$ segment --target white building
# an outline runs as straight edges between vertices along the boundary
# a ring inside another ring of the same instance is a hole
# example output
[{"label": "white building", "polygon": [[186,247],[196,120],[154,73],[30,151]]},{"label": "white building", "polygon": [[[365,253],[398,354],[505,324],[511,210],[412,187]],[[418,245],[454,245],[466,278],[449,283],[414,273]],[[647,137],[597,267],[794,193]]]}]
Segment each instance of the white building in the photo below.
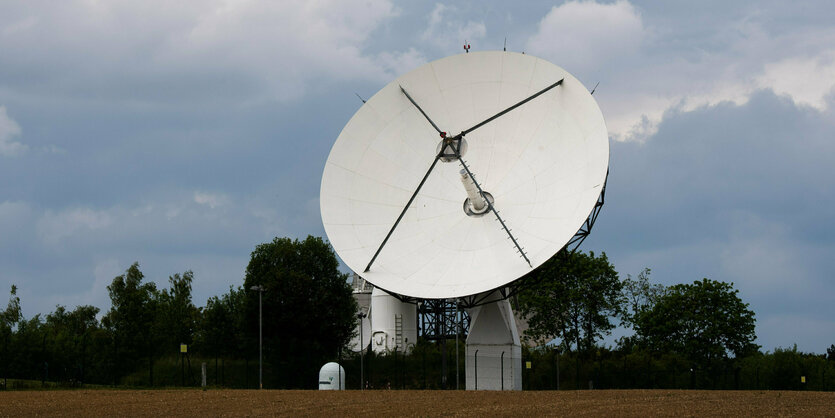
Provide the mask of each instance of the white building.
[{"label": "white building", "polygon": [[357,318],[356,334],[350,344],[352,351],[359,351],[364,347],[370,346],[375,353],[408,352],[417,341],[417,310],[415,304],[405,303],[368,283],[355,272],[352,279],[353,294],[361,313],[366,314],[363,319]]}]

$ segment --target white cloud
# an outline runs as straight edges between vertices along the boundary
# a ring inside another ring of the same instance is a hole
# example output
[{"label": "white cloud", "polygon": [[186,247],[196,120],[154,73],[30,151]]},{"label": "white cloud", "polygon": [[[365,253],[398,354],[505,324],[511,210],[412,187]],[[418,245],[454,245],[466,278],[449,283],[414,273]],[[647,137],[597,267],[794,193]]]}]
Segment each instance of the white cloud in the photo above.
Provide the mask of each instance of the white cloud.
[{"label": "white cloud", "polygon": [[295,97],[303,92],[304,82],[323,77],[339,79],[384,79],[386,75],[373,58],[363,54],[362,48],[371,32],[383,21],[396,15],[392,4],[384,0],[375,0],[361,4],[336,1],[297,1],[266,3],[258,1],[226,2],[200,15],[195,26],[173,38],[162,59],[174,59],[183,56],[200,63],[231,72],[241,69],[251,76],[270,85],[279,98]]},{"label": "white cloud", "polygon": [[825,110],[835,87],[835,51],[831,46],[835,38],[835,30],[830,26],[806,27],[793,31],[774,31],[768,14],[780,11],[756,12],[745,8],[731,20],[694,17],[694,22],[702,22],[695,28],[674,20],[649,19],[628,1],[621,0],[614,3],[604,4],[593,1],[573,1],[554,7],[539,23],[537,30],[526,43],[527,51],[557,63],[588,83],[602,82],[596,95],[606,118],[611,137],[619,141],[643,141],[655,134],[666,113],[670,111],[684,112],[725,102],[744,105],[757,90],[768,89],[789,97],[797,104]]},{"label": "white cloud", "polygon": [[9,117],[5,106],[0,106],[0,155],[10,157],[20,155],[28,149],[26,145],[13,140],[13,138],[21,134],[21,129],[17,122],[10,117]]},{"label": "white cloud", "polygon": [[51,244],[56,244],[71,236],[81,232],[87,232],[107,228],[113,224],[113,217],[107,211],[100,211],[88,208],[74,208],[57,212],[53,211],[46,211],[43,216],[38,222],[36,228],[38,236],[46,243]]},{"label": "white cloud", "polygon": [[[177,192],[167,192],[156,196],[151,203],[145,202],[132,205],[118,205],[101,208],[91,206],[41,210],[30,217],[34,225],[34,233],[49,251],[61,252],[89,250],[95,255],[104,256],[125,248],[143,248],[158,247],[163,252],[174,249],[188,253],[191,247],[202,248],[224,242],[248,243],[254,239],[262,239],[265,223],[273,230],[280,229],[287,218],[268,202],[254,198],[232,199],[229,195],[218,192],[193,191],[188,194]],[[0,204],[0,232],[3,232],[3,213],[20,213],[26,206],[8,204]],[[319,220],[317,208],[314,219]],[[271,214],[267,220],[266,213]]]},{"label": "white cloud", "polygon": [[193,195],[194,202],[199,204],[208,206],[212,209],[227,204],[229,200],[225,195],[217,193],[212,193],[195,191]]},{"label": "white cloud", "polygon": [[763,72],[756,79],[758,86],[764,88],[770,88],[776,93],[790,96],[796,104],[811,106],[819,110],[825,110],[827,106],[826,96],[831,94],[835,83],[835,48],[812,57],[792,57],[766,64]]},{"label": "white cloud", "polygon": [[[580,78],[602,68],[621,66],[629,62],[629,57],[640,53],[642,45],[649,36],[640,14],[629,2],[623,0],[610,4],[600,4],[593,1],[572,1],[552,8],[539,22],[536,33],[526,41],[526,51],[554,62]],[[624,93],[631,93],[629,99],[601,103],[610,133],[614,138],[624,140],[645,138],[653,134],[665,110],[676,103],[676,98],[642,94],[634,89],[627,89]],[[605,80],[602,88],[603,92],[613,87],[614,80]]]},{"label": "white cloud", "polygon": [[533,54],[547,58],[563,66],[570,72],[581,71],[600,66],[611,65],[623,57],[636,53],[646,35],[640,14],[629,2],[621,0],[610,4],[600,4],[590,1],[572,1],[552,8],[539,23],[538,30],[526,43],[526,50]]},{"label": "white cloud", "polygon": [[[34,0],[5,8],[8,16],[0,18],[0,45],[8,71],[23,71],[32,66],[43,68],[61,66],[60,76],[43,70],[31,74],[32,90],[50,83],[54,88],[53,93],[110,97],[119,96],[135,101],[148,96],[178,94],[177,100],[221,91],[227,94],[212,97],[226,100],[228,95],[247,95],[246,100],[286,100],[300,97],[315,83],[357,79],[381,81],[391,77],[376,56],[363,51],[373,31],[398,14],[390,0],[339,1],[335,0],[310,1],[292,0],[275,2],[210,0],[189,0],[174,3],[162,1],[119,1],[97,2],[70,0],[59,4]],[[91,86],[102,92],[90,91]]]},{"label": "white cloud", "polygon": [[388,72],[396,76],[398,76],[416,68],[423,64],[427,61],[424,55],[419,51],[414,48],[411,48],[404,52],[398,52],[392,53],[384,52],[379,54],[376,59],[377,63]]},{"label": "white cloud", "polygon": [[455,54],[464,52],[463,47],[465,40],[471,45],[475,45],[474,50],[479,50],[478,41],[485,38],[487,31],[485,23],[481,21],[466,20],[464,13],[454,6],[448,6],[437,2],[428,19],[428,25],[422,34],[421,39],[439,49],[446,54]]}]

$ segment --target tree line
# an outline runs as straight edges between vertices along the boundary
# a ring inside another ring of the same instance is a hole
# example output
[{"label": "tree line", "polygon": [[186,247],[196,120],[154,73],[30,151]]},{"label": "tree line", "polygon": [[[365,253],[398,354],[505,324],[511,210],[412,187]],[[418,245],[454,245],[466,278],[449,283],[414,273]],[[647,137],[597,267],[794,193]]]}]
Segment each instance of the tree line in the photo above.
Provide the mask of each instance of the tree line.
[{"label": "tree line", "polygon": [[[795,349],[777,349],[770,353],[763,353],[755,342],[755,314],[741,298],[733,284],[704,278],[696,281],[666,286],[650,281],[651,270],[646,268],[634,278],[630,274],[622,280],[604,253],[563,252],[559,254],[528,275],[516,302],[517,311],[528,321],[529,327],[523,334],[534,347],[526,351],[527,356],[543,366],[537,371],[528,371],[529,384],[541,388],[558,387],[559,382],[567,379],[573,387],[632,388],[636,387],[758,389],[802,389],[831,390],[835,385],[835,344],[829,347],[826,354],[803,353]],[[614,347],[603,346],[600,341],[618,326],[631,328],[635,334],[619,338]],[[574,368],[573,373],[559,375],[559,358]]]},{"label": "tree line", "polygon": [[330,245],[320,238],[310,236],[303,240],[280,238],[257,246],[252,253],[242,284],[221,295],[210,297],[201,308],[193,303],[192,290],[195,277],[191,270],[168,277],[168,287],[160,289],[153,281],[147,280],[136,262],[107,286],[112,307],[101,315],[98,307],[86,305],[70,310],[60,305],[51,313],[24,319],[16,286],[12,286],[8,304],[0,315],[0,385],[7,388],[9,378],[21,386],[20,380],[49,381],[72,387],[84,384],[150,386],[194,385],[198,379],[193,373],[198,363],[207,362],[213,365],[209,382],[232,387],[255,387],[257,383],[259,295],[250,288],[263,285],[262,303],[265,382],[266,387],[313,387],[316,383],[315,376],[322,364],[335,358],[346,346],[353,332],[356,307],[346,275],[338,271],[338,262]]},{"label": "tree line", "polygon": [[[455,358],[454,344],[443,346],[420,340],[408,356],[367,354],[360,366],[360,356],[347,348],[355,328],[357,307],[345,274],[340,272],[334,250],[321,238],[310,236],[303,240],[280,238],[255,246],[241,284],[196,306],[191,293],[195,277],[192,271],[172,274],[163,288],[146,279],[137,262],[107,285],[111,306],[106,312],[88,304],[71,309],[58,305],[53,312],[24,319],[16,286],[12,286],[7,307],[0,311],[0,386],[7,388],[52,385],[164,386],[197,385],[200,363],[209,363],[208,384],[229,387],[258,387],[259,297],[263,322],[264,387],[277,388],[314,388],[319,367],[326,362],[338,360],[346,367],[348,388],[359,388],[358,370],[363,366],[371,386],[415,389],[440,387],[440,381],[456,382],[455,367],[448,367],[446,377],[441,377],[441,350],[448,350],[447,358]],[[755,343],[755,315],[731,284],[707,279],[669,286],[652,283],[650,269],[622,280],[604,253],[562,252],[522,279],[521,291],[512,302],[517,313],[527,320],[525,359],[533,368],[524,370],[525,389],[663,387],[667,388],[832,389],[835,384],[835,344],[823,355],[798,352],[796,348],[763,353]],[[620,338],[612,348],[600,342],[617,326],[630,327],[635,334]],[[460,344],[458,378],[464,388],[463,343]]]}]

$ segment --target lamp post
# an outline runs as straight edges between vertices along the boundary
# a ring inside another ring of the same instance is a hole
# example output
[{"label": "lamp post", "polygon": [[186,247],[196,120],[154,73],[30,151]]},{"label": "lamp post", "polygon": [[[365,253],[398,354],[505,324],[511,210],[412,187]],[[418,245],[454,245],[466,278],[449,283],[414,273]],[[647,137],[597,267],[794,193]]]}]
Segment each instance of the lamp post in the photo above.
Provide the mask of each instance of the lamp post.
[{"label": "lamp post", "polygon": [[556,390],[560,391],[560,370],[559,366],[560,356],[560,349],[559,347],[555,347],[556,365]]},{"label": "lamp post", "polygon": [[262,363],[262,347],[263,343],[262,336],[262,295],[265,290],[263,286],[259,285],[254,285],[250,289],[259,292],[259,389],[263,389],[263,385],[262,374],[263,370]]},{"label": "lamp post", "polygon": [[459,369],[459,336],[461,327],[460,310],[460,299],[456,299],[456,344],[455,348],[456,354],[456,390],[459,390],[459,378],[460,374]]},{"label": "lamp post", "polygon": [[360,343],[361,365],[361,379],[360,383],[361,389],[363,391],[365,382],[364,379],[364,353],[365,345],[364,347],[363,328],[363,319],[368,315],[362,311],[356,313],[359,320],[360,336]]}]

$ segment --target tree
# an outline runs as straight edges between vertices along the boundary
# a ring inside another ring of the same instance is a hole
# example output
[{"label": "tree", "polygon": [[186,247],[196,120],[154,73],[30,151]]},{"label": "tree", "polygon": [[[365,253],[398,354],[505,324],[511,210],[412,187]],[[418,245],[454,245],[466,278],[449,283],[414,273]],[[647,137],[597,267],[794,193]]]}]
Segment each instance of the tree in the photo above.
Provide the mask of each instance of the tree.
[{"label": "tree", "polygon": [[5,380],[9,374],[9,369],[11,353],[10,349],[13,330],[15,326],[22,318],[20,304],[20,300],[17,294],[17,289],[15,285],[11,285],[9,302],[6,309],[0,312],[0,340],[3,344],[2,349],[2,362],[4,382],[3,386],[5,387]]},{"label": "tree", "polygon": [[652,308],[640,313],[636,318],[635,323],[636,332],[642,344],[652,351],[659,353],[673,352],[681,354],[694,363],[697,367],[708,368],[718,359],[727,359],[730,352],[736,357],[741,357],[756,351],[758,346],[753,343],[755,339],[755,321],[754,312],[738,297],[738,290],[734,289],[733,284],[705,279],[688,284],[680,284],[669,287]]},{"label": "tree", "polygon": [[48,377],[48,364],[50,360],[46,348],[47,336],[41,314],[37,314],[28,320],[22,317],[17,324],[10,349],[11,353],[11,377],[31,378],[39,378],[44,379]]},{"label": "tree", "polygon": [[230,291],[220,297],[214,296],[208,299],[205,307],[203,308],[199,328],[198,342],[202,350],[215,358],[215,383],[223,384],[223,367],[221,364],[220,377],[218,375],[218,357],[225,357],[238,358],[245,349],[242,331],[245,329],[244,306],[246,294],[243,289],[230,287]]},{"label": "tree", "polygon": [[250,290],[252,286],[260,285],[265,288],[263,295],[263,311],[264,355],[276,371],[272,376],[274,381],[284,387],[314,387],[319,367],[326,361],[334,359],[350,340],[355,324],[356,305],[346,275],[338,272],[338,261],[330,245],[319,237],[308,236],[304,241],[276,237],[272,242],[258,245],[252,253],[246,272],[245,280],[247,328],[253,355],[257,351],[258,335],[258,292]]},{"label": "tree", "polygon": [[[634,328],[636,319],[640,315],[652,308],[667,291],[666,287],[660,284],[654,284],[650,282],[650,276],[651,270],[645,267],[634,280],[630,274],[623,282],[623,298],[625,302],[622,314],[622,321],[624,326]],[[622,336],[617,341],[618,349],[624,352],[631,352],[640,346],[639,341],[639,336],[634,334],[627,336]]]},{"label": "tree", "polygon": [[147,358],[152,380],[153,355],[155,346],[152,329],[156,313],[157,288],[153,282],[142,283],[144,276],[139,269],[139,264],[135,262],[124,274],[114,278],[111,284],[107,287],[112,305],[110,310],[102,319],[102,324],[111,331],[113,338],[114,383],[117,383],[122,372],[135,370],[141,358]]},{"label": "tree", "polygon": [[633,279],[631,275],[627,275],[627,278],[623,282],[623,288],[624,298],[626,302],[623,317],[624,324],[630,326],[634,324],[636,317],[650,309],[665,295],[667,291],[666,287],[660,284],[651,284],[650,279],[651,270],[647,267],[638,274],[637,279]]},{"label": "tree", "polygon": [[193,271],[187,271],[180,275],[179,273],[169,276],[169,289],[164,289],[158,293],[157,304],[157,318],[155,333],[160,341],[163,353],[179,353],[179,344],[191,344],[200,314],[199,309],[192,303],[192,293]]},{"label": "tree", "polygon": [[529,328],[525,333],[528,338],[541,341],[558,338],[563,349],[570,350],[572,343],[578,351],[587,351],[593,347],[597,339],[609,334],[615,325],[612,321],[621,313],[623,304],[622,285],[613,266],[604,252],[598,257],[592,252],[567,252],[557,254],[537,269],[527,279],[529,284],[520,292],[518,300],[521,314],[528,320]]},{"label": "tree", "polygon": [[100,309],[90,305],[77,306],[72,312],[67,312],[63,306],[59,305],[53,313],[47,315],[45,327],[51,338],[49,345],[52,361],[52,369],[56,371],[53,376],[63,380],[71,379],[77,382],[83,382],[85,378],[85,370],[88,365],[88,352],[87,348],[90,344],[90,335],[98,329],[98,321],[96,317]]}]

